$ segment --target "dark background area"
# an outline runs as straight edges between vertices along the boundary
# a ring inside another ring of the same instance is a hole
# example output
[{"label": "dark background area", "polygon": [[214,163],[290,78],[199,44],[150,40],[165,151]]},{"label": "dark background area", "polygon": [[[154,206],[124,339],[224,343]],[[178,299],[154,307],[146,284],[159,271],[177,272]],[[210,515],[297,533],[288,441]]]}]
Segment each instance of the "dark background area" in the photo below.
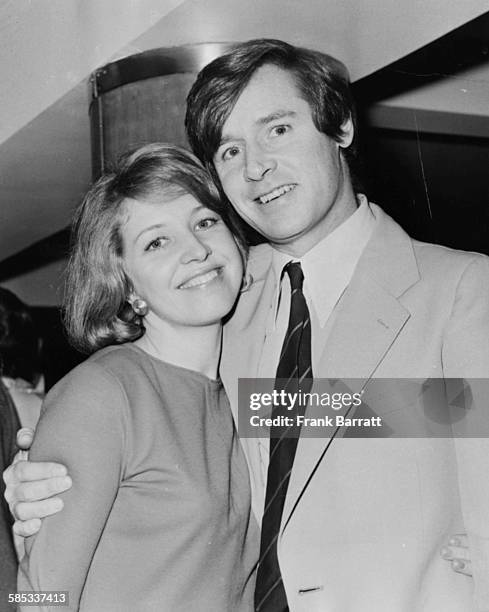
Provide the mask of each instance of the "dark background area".
[{"label": "dark background area", "polygon": [[362,154],[364,183],[370,200],[379,204],[389,214],[414,238],[458,249],[481,252],[489,255],[489,141],[484,139],[371,128],[363,132]]},{"label": "dark background area", "polygon": [[41,366],[45,379],[45,387],[47,391],[61,378],[80,362],[84,360],[87,356],[80,353],[69,345],[62,323],[62,314],[61,309],[54,307],[31,307],[31,311],[38,331],[42,339],[41,360]]}]

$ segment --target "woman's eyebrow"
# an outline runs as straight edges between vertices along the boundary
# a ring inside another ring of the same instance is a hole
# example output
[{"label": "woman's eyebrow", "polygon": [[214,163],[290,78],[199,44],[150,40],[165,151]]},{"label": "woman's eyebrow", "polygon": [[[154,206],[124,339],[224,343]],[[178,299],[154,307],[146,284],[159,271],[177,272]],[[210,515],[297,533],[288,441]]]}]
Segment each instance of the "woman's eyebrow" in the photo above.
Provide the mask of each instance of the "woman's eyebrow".
[{"label": "woman's eyebrow", "polygon": [[134,240],[137,241],[141,236],[150,231],[154,229],[159,229],[165,227],[165,223],[157,223],[142,229],[137,235]]}]

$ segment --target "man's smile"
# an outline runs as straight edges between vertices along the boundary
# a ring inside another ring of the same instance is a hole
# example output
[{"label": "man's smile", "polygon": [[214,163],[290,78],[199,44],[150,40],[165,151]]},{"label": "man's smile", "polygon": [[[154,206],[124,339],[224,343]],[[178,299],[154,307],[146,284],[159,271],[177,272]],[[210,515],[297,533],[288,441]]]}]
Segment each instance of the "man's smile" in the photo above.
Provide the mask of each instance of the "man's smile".
[{"label": "man's smile", "polygon": [[294,189],[298,185],[295,183],[290,183],[292,184],[287,184],[279,186],[268,192],[254,199],[261,204],[266,204],[289,192]]}]

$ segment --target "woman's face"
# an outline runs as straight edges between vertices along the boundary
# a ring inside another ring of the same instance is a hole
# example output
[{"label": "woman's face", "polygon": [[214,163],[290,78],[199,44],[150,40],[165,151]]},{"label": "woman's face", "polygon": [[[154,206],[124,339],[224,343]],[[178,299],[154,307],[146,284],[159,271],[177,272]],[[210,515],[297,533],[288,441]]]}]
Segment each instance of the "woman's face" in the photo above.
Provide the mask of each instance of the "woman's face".
[{"label": "woman's face", "polygon": [[124,256],[123,263],[125,271],[132,283],[135,296],[143,298],[149,306],[148,323],[155,317],[173,326],[204,326],[218,323],[231,309],[236,299],[241,283],[243,272],[242,258],[233,236],[218,214],[205,207],[189,193],[173,199],[163,196],[137,200],[125,199],[127,218],[121,229]]}]

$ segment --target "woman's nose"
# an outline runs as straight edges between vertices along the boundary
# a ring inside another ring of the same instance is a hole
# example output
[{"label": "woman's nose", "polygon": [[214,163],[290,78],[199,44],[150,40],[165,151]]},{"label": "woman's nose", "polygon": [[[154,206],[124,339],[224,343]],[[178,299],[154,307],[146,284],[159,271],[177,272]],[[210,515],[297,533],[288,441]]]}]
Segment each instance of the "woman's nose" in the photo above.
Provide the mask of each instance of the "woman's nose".
[{"label": "woman's nose", "polygon": [[193,261],[205,261],[212,252],[212,250],[208,244],[204,240],[192,233],[190,233],[186,238],[184,248],[182,254],[182,262],[187,263]]}]

